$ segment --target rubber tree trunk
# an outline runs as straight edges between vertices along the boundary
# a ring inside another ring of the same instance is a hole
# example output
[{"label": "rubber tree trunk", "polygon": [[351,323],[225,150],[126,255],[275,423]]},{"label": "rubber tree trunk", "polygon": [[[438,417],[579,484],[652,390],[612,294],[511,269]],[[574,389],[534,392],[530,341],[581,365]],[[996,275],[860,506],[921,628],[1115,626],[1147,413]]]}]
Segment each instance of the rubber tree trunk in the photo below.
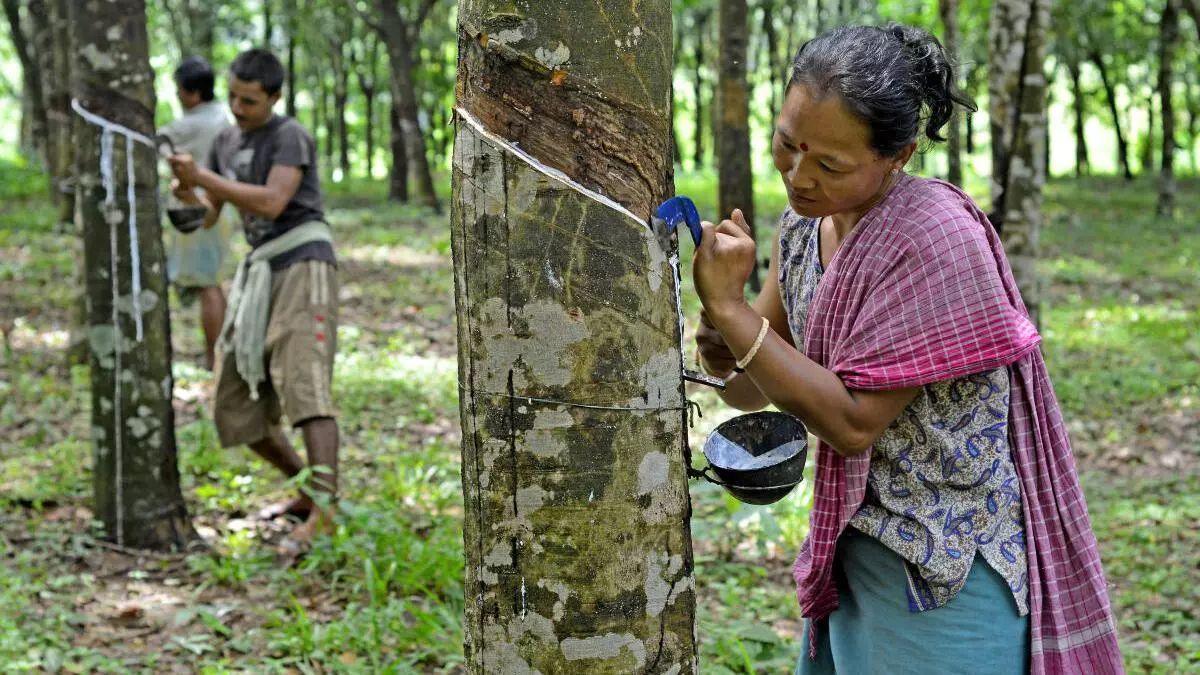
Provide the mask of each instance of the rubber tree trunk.
[{"label": "rubber tree trunk", "polygon": [[696,673],[694,595],[677,288],[669,259],[645,221],[670,190],[671,4],[669,0],[581,0],[520,4],[495,0],[460,0],[457,138],[453,158],[452,239],[456,281],[465,511],[466,589],[465,656],[470,673]]},{"label": "rubber tree trunk", "polygon": [[417,95],[413,75],[414,69],[412,44],[419,26],[410,26],[401,15],[396,0],[373,0],[380,34],[388,53],[391,91],[398,114],[408,166],[415,180],[421,203],[439,212],[441,208],[435,189],[426,150],[426,142],[419,123]]},{"label": "rubber tree trunk", "polygon": [[1129,161],[1129,152],[1128,143],[1122,129],[1120,116],[1117,105],[1117,98],[1116,91],[1103,58],[1098,50],[1093,49],[1089,53],[1089,61],[1097,68],[1106,96],[1117,141],[1117,156],[1119,169],[1127,181],[1131,181],[1135,178]]},{"label": "rubber tree trunk", "polygon": [[262,44],[268,50],[272,49],[274,23],[273,8],[274,0],[262,0],[263,20],[263,33]]},{"label": "rubber tree trunk", "polygon": [[365,130],[366,154],[366,176],[372,179],[375,155],[376,127],[375,102],[378,94],[377,73],[376,64],[379,56],[378,41],[369,36],[365,39],[368,45],[365,54],[365,58],[356,59],[356,66],[355,71],[363,99]]},{"label": "rubber tree trunk", "polygon": [[[157,156],[152,148],[134,143],[131,159],[125,135],[103,133],[99,127],[77,118],[74,138],[78,184],[76,217],[83,231],[89,317],[95,515],[103,522],[107,538],[123,546],[164,550],[183,550],[195,538],[181,493],[177,468],[172,397],[171,350],[165,264],[157,200]],[[71,21],[76,57],[73,64],[72,94],[84,110],[148,136],[153,136],[155,100],[143,0],[112,0],[106,3],[71,3]],[[110,174],[108,186],[101,176]]]},{"label": "rubber tree trunk", "polygon": [[1090,173],[1090,166],[1087,139],[1085,134],[1086,118],[1086,102],[1081,80],[1080,64],[1073,57],[1066,62],[1071,80],[1073,103],[1075,146],[1075,172],[1077,179]]},{"label": "rubber tree trunk", "polygon": [[[762,21],[761,26],[764,37],[767,56],[762,66],[768,69],[767,81],[770,88],[771,118],[772,122],[780,109],[780,98],[783,94],[785,83],[783,82],[788,68],[783,67],[777,62],[779,58],[779,40],[775,22],[778,15],[774,0],[764,0],[761,4],[762,10]],[[769,131],[773,135],[773,128]],[[784,58],[790,58],[789,54]]]},{"label": "rubber tree trunk", "polygon": [[[750,34],[747,0],[719,0],[719,58],[717,100],[713,111],[719,111],[716,123],[716,139],[718,162],[718,209],[721,218],[728,218],[735,208],[741,209],[754,237],[755,220],[753,193],[753,178],[750,149],[749,106],[749,87],[747,79],[747,58]],[[756,292],[761,289],[758,256],[749,280],[750,288]]]},{"label": "rubber tree trunk", "polygon": [[1140,147],[1141,153],[1140,158],[1140,165],[1143,172],[1148,174],[1153,171],[1155,156],[1154,140],[1156,135],[1155,131],[1156,123],[1155,98],[1156,90],[1152,88],[1146,99],[1146,106],[1148,124],[1145,145]]},{"label": "rubber tree trunk", "polygon": [[[947,130],[948,142],[947,148],[948,166],[948,181],[961,187],[963,183],[962,160],[961,114],[955,109],[949,121]],[[938,5],[940,15],[944,30],[944,43],[947,54],[951,61],[957,66],[959,59],[958,0],[939,0]]]},{"label": "rubber tree trunk", "polygon": [[295,118],[297,114],[296,99],[297,90],[296,69],[297,36],[298,26],[296,0],[289,0],[287,6],[287,15],[285,22],[287,34],[286,63],[287,76],[285,98],[285,111],[287,116]]},{"label": "rubber tree trunk", "polygon": [[[10,27],[10,40],[22,69],[22,100],[26,105],[27,118],[23,113],[24,124],[28,130],[29,137],[21,139],[30,141],[31,146],[25,149],[44,158],[47,119],[41,84],[42,77],[32,42],[26,35],[33,32],[33,20],[21,21],[21,0],[3,0],[3,8]],[[40,0],[32,0],[26,8],[30,15],[38,11],[45,12],[44,2]],[[31,24],[28,31],[25,24]]]},{"label": "rubber tree trunk", "polygon": [[1174,79],[1173,69],[1174,61],[1174,53],[1179,42],[1179,23],[1178,0],[1166,0],[1161,20],[1160,55],[1160,65],[1158,83],[1162,124],[1162,160],[1156,209],[1157,216],[1171,218],[1174,211],[1176,192],[1176,183],[1174,175],[1175,133],[1175,116],[1172,98]]},{"label": "rubber tree trunk", "polygon": [[338,144],[338,157],[343,179],[350,177],[350,145],[348,125],[346,115],[349,92],[349,82],[350,72],[353,64],[347,64],[345,53],[345,44],[339,41],[330,45],[331,62],[334,72],[334,115]]},{"label": "rubber tree trunk", "polygon": [[409,201],[408,185],[408,163],[404,132],[400,120],[401,115],[394,97],[389,107],[390,147],[392,158],[389,176],[389,200],[405,203]]},{"label": "rubber tree trunk", "polygon": [[693,22],[693,63],[694,67],[693,86],[695,107],[694,116],[693,171],[699,171],[705,166],[705,132],[706,128],[704,112],[704,84],[703,70],[707,57],[706,45],[709,39],[707,33],[709,18],[709,10],[705,9],[695,11]]},{"label": "rubber tree trunk", "polygon": [[1047,0],[993,0],[990,19],[989,89],[993,119],[993,157],[1000,159],[993,164],[993,222],[998,226],[1019,289],[1035,323],[1038,318],[1040,291],[1037,275],[1038,241],[1042,218],[1041,209],[1046,170],[1044,148],[1046,127],[1044,49],[1050,14]]}]

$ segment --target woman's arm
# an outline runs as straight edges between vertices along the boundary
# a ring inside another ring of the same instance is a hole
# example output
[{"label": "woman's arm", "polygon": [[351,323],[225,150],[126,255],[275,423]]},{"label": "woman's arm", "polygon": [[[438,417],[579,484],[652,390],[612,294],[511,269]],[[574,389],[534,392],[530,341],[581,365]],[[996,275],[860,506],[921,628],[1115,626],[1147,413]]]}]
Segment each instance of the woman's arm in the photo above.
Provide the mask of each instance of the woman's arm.
[{"label": "woman's arm", "polygon": [[[726,388],[718,394],[727,405],[743,411],[756,411],[771,403],[751,378],[733,372],[736,359],[710,318],[706,310],[702,310],[696,336],[699,357],[706,372],[726,379]],[[793,343],[778,283],[779,247],[778,233],[774,240],[766,281],[753,303],[754,310],[761,316],[768,318],[775,333],[788,345]]]},{"label": "woman's arm", "polygon": [[[867,450],[916,395],[920,387],[878,392],[848,390],[836,374],[818,365],[777,334],[779,317],[764,313],[746,303],[741,291],[753,263],[754,243],[739,211],[733,220],[727,220],[718,225],[705,224],[705,233],[693,263],[697,289],[709,318],[733,355],[744,357],[754,344],[765,316],[774,326],[749,364],[743,377],[750,379],[764,398],[781,409],[799,417],[814,434],[827,442],[842,455],[852,456]],[[777,283],[773,295],[779,297]]]}]

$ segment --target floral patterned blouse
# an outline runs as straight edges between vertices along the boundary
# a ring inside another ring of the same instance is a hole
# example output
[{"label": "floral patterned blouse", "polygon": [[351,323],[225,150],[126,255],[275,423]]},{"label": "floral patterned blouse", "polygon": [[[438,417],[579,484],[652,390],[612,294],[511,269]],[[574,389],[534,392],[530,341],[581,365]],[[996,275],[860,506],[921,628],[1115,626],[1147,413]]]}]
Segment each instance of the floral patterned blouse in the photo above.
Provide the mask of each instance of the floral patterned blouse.
[{"label": "floral patterned blouse", "polygon": [[[1021,615],[1028,614],[1027,564],[1020,490],[1008,440],[1009,379],[1006,367],[927,385],[873,444],[866,498],[849,525],[882,543],[906,561],[909,610],[918,612],[943,606],[958,594],[978,554],[1008,582]],[[779,259],[781,292],[794,342],[801,349],[811,299],[823,274],[819,251],[818,221],[796,215],[789,209],[781,219]]]}]

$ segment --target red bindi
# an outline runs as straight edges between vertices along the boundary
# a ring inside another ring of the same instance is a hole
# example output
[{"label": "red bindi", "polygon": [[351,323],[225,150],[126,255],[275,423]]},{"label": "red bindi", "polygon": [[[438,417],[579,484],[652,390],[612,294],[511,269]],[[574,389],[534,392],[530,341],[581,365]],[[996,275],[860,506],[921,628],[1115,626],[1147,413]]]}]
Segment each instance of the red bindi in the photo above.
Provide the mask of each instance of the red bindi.
[{"label": "red bindi", "polygon": [[809,150],[809,146],[805,143],[801,142],[803,143],[800,143],[799,147],[802,151],[806,152]]}]

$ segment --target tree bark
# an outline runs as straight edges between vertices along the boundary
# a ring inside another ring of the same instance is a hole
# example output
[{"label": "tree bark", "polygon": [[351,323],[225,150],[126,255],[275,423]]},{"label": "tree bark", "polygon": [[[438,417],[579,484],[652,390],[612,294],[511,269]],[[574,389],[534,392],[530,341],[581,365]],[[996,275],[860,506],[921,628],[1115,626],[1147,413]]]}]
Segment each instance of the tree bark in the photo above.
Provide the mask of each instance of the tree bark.
[{"label": "tree bark", "polygon": [[325,125],[324,130],[323,156],[325,166],[334,167],[335,140],[337,136],[337,124],[334,113],[330,109],[329,101],[330,93],[327,79],[323,72],[319,76],[319,103]]},{"label": "tree bark", "polygon": [[366,152],[366,176],[372,179],[375,154],[375,102],[378,92],[376,64],[379,55],[378,42],[369,36],[365,39],[370,46],[367,48],[365,58],[356,59],[355,71],[363,98],[364,111]]},{"label": "tree bark", "polygon": [[[950,119],[947,131],[948,141],[947,153],[948,157],[948,182],[961,187],[963,183],[962,162],[962,143],[960,127],[961,114],[955,109]],[[938,4],[940,16],[944,29],[944,42],[947,55],[956,68],[959,61],[958,0],[939,0]]]},{"label": "tree bark", "polygon": [[339,40],[330,44],[331,63],[334,73],[334,118],[339,148],[339,163],[343,177],[348,178],[350,174],[349,134],[346,116],[346,110],[348,98],[350,69],[347,65],[344,51],[345,43]]},{"label": "tree bark", "polygon": [[[774,0],[764,0],[762,4],[762,30],[765,40],[767,55],[763,66],[768,69],[768,81],[770,92],[771,120],[776,117],[780,109],[779,101],[783,93],[785,83],[782,82],[786,68],[780,68],[777,63],[779,46],[778,33],[775,26],[776,12]],[[773,128],[769,131],[773,135]]]},{"label": "tree bark", "polygon": [[400,13],[397,0],[373,0],[377,21],[376,25],[389,56],[390,88],[399,116],[399,123],[404,139],[407,163],[415,179],[422,203],[437,212],[442,210],[435,190],[430,165],[427,158],[425,139],[419,124],[417,95],[413,78],[414,60],[412,45],[420,26],[419,22],[409,23]]},{"label": "tree bark", "polygon": [[693,47],[694,69],[693,87],[695,106],[694,117],[693,171],[699,171],[703,168],[705,159],[705,145],[704,137],[706,126],[704,122],[704,91],[703,68],[707,59],[706,46],[708,39],[707,30],[709,18],[709,10],[704,9],[695,11],[693,30]]},{"label": "tree bark", "polygon": [[1191,167],[1193,173],[1200,172],[1200,166],[1198,166],[1196,150],[1197,141],[1200,136],[1200,96],[1197,95],[1195,86],[1197,78],[1194,71],[1186,70],[1184,87],[1187,105],[1188,126],[1187,124],[1189,142],[1187,146]]},{"label": "tree bark", "polygon": [[[721,218],[728,218],[735,208],[741,209],[751,229],[751,237],[755,235],[755,216],[753,200],[753,178],[750,152],[749,117],[749,88],[747,80],[747,56],[750,33],[747,0],[719,0],[719,67],[716,109],[721,113],[717,116],[716,135],[718,163],[718,208]],[[762,289],[757,255],[755,265],[748,281],[752,290],[756,292]]]},{"label": "tree bark", "polygon": [[466,558],[465,662],[470,673],[696,673],[694,581],[690,541],[680,327],[673,267],[645,221],[670,190],[670,0],[580,0],[522,5],[496,0],[460,0],[458,110],[452,226],[459,336]]},{"label": "tree bark", "polygon": [[1085,132],[1086,115],[1084,94],[1081,79],[1080,64],[1075,59],[1069,59],[1066,64],[1070,75],[1072,85],[1075,147],[1075,173],[1077,178],[1082,177],[1090,172],[1088,147]]},{"label": "tree bark", "polygon": [[405,203],[409,201],[408,182],[408,163],[404,132],[400,122],[401,115],[397,103],[393,97],[389,110],[390,136],[390,146],[392,159],[389,177],[389,200]]},{"label": "tree bark", "polygon": [[[287,79],[287,90],[285,94],[285,111],[287,116],[295,118],[297,114],[296,101],[297,90],[296,69],[296,59],[298,22],[296,0],[289,0],[287,7],[286,27],[287,33],[286,61]],[[315,127],[313,133],[316,133]]]},{"label": "tree bark", "polygon": [[1160,65],[1158,83],[1162,124],[1162,158],[1156,214],[1161,217],[1168,218],[1173,216],[1176,193],[1176,183],[1174,175],[1175,131],[1174,109],[1172,98],[1174,78],[1173,70],[1175,50],[1179,42],[1179,27],[1178,0],[1166,0],[1161,20],[1160,55]]},{"label": "tree bark", "polygon": [[[88,298],[94,461],[95,514],[104,526],[107,538],[123,546],[164,550],[182,550],[195,540],[179,485],[172,404],[171,346],[164,253],[158,216],[156,154],[152,147],[126,144],[126,138],[81,120],[75,124],[76,172],[78,179],[77,218],[83,231]],[[72,65],[72,92],[82,109],[147,136],[153,136],[155,102],[143,0],[111,0],[107,3],[71,3],[71,24],[76,56]],[[111,177],[107,187],[102,176],[107,171]]]},{"label": "tree bark", "polygon": [[1129,150],[1127,141],[1123,132],[1117,104],[1117,98],[1115,88],[1109,75],[1108,70],[1100,53],[1097,49],[1091,48],[1089,52],[1089,61],[1097,68],[1106,96],[1117,140],[1118,166],[1124,177],[1128,181],[1132,181],[1134,177],[1129,160]]},{"label": "tree bark", "polygon": [[1145,145],[1139,148],[1141,152],[1140,163],[1143,172],[1148,173],[1152,172],[1154,167],[1154,149],[1156,120],[1155,107],[1155,97],[1156,91],[1153,87],[1146,99],[1147,107],[1147,115],[1148,125],[1146,133],[1146,140]]},{"label": "tree bark", "polygon": [[1046,172],[1044,147],[1046,122],[1045,98],[1044,49],[1050,14],[1047,0],[993,0],[989,31],[991,36],[989,88],[993,118],[993,221],[999,229],[1018,287],[1034,322],[1038,320],[1040,293],[1036,267],[1041,219],[1042,193]]},{"label": "tree bark", "polygon": [[[22,100],[26,105],[27,118],[28,140],[32,145],[24,149],[41,157],[44,162],[47,123],[45,105],[41,84],[42,77],[32,42],[27,36],[25,24],[21,19],[21,0],[3,0],[3,6],[10,28],[10,39],[22,69]],[[43,0],[30,0],[27,9],[29,14],[45,10]]]},{"label": "tree bark", "polygon": [[265,49],[272,50],[274,24],[273,11],[273,0],[262,0],[263,18],[263,37],[262,42]]},{"label": "tree bark", "polygon": [[200,56],[212,63],[215,41],[216,3],[211,0],[163,0],[162,5],[169,17],[173,33],[182,56]]}]

